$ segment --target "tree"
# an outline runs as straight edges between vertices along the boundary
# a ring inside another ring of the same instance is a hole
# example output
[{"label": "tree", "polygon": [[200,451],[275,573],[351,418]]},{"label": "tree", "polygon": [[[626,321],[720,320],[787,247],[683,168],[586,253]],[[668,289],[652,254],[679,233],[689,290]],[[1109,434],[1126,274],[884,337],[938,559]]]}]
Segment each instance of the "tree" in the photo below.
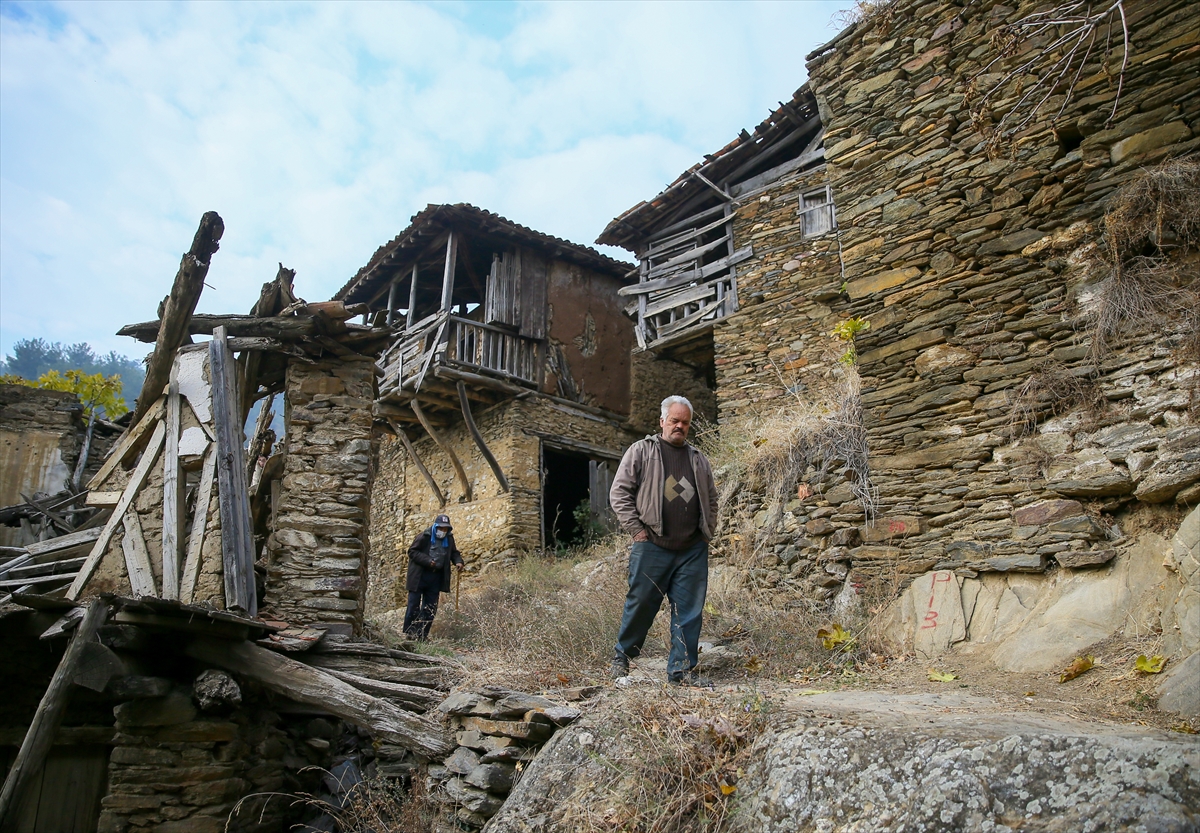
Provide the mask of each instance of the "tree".
[{"label": "tree", "polygon": [[[75,370],[88,377],[99,375],[106,379],[116,376],[120,383],[117,388],[118,396],[123,402],[127,411],[141,389],[145,376],[145,370],[141,362],[113,351],[101,356],[96,354],[92,347],[84,342],[69,345],[37,339],[21,339],[14,343],[11,355],[0,361],[0,375],[7,374],[32,382],[52,371],[62,375]],[[117,415],[111,409],[105,408],[110,418]]]}]

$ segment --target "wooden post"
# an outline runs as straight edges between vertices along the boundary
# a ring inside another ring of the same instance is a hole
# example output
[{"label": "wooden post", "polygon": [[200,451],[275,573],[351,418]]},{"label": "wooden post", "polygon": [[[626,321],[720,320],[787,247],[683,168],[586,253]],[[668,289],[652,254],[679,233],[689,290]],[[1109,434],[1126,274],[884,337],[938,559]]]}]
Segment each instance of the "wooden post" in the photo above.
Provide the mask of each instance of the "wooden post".
[{"label": "wooden post", "polygon": [[92,640],[107,614],[107,608],[100,600],[93,600],[88,607],[41,700],[0,793],[0,830],[16,830],[16,813],[22,796],[32,777],[41,770],[52,745],[66,707],[71,683],[84,652],[84,646]]},{"label": "wooden post", "polygon": [[464,491],[464,495],[467,502],[472,502],[473,494],[471,484],[459,459],[450,445],[443,441],[421,409],[416,399],[412,399],[409,403],[418,420],[442,451],[449,457]]},{"label": "wooden post", "polygon": [[72,477],[71,484],[71,490],[76,493],[80,491],[80,487],[82,482],[82,478],[88,459],[93,438],[96,419],[95,412],[93,412],[89,420],[84,439]]},{"label": "wooden post", "polygon": [[181,397],[179,389],[178,364],[173,363],[168,388],[165,424],[166,430],[163,458],[163,522],[161,543],[162,547],[162,599],[178,599],[179,571],[184,511],[184,495],[182,472],[179,455],[179,442],[181,426]]},{"label": "wooden post", "polygon": [[454,286],[454,276],[456,264],[457,246],[458,240],[452,228],[448,233],[446,258],[443,282],[441,304],[441,312],[450,312],[452,307],[452,298]]},{"label": "wooden post", "polygon": [[416,313],[417,291],[418,267],[415,262],[412,268],[412,272],[409,297],[409,303],[405,328],[406,332],[412,330],[417,318]]},{"label": "wooden post", "polygon": [[147,365],[145,380],[134,409],[130,424],[135,426],[160,396],[167,384],[177,348],[188,335],[188,324],[200,296],[213,254],[217,251],[224,229],[223,221],[217,213],[210,211],[203,215],[189,251],[183,255],[175,280],[160,317],[161,321],[156,338],[155,347]]},{"label": "wooden post", "polygon": [[440,507],[445,507],[446,500],[438,485],[416,452],[407,436],[398,423],[391,417],[385,417],[404,446],[406,451],[422,475],[437,499]]},{"label": "wooden post", "polygon": [[389,702],[369,695],[323,671],[246,641],[229,641],[198,637],[185,650],[189,656],[233,672],[291,700],[321,708],[355,725],[368,729],[382,740],[400,745],[424,757],[440,759],[454,749],[454,742],[438,720],[412,714]]},{"label": "wooden post", "polygon": [[510,491],[510,486],[502,470],[478,429],[473,419],[468,400],[465,386],[462,381],[457,381],[457,388],[461,409],[470,434],[486,460],[502,489],[506,493]]},{"label": "wooden post", "polygon": [[147,596],[154,597],[158,595],[155,586],[152,568],[140,521],[135,507],[131,506],[123,516],[124,535],[122,545],[132,596],[137,597]]},{"label": "wooden post", "polygon": [[245,464],[241,425],[237,422],[240,412],[236,400],[236,376],[233,356],[226,343],[226,329],[218,326],[210,343],[210,374],[213,403],[213,415],[217,436],[217,475],[222,544],[226,609],[240,611],[252,617],[258,615],[253,566],[254,552],[247,486],[245,479]]},{"label": "wooden post", "polygon": [[395,308],[398,292],[398,280],[394,279],[390,285],[388,296],[386,318],[386,326],[391,327],[394,320]]}]

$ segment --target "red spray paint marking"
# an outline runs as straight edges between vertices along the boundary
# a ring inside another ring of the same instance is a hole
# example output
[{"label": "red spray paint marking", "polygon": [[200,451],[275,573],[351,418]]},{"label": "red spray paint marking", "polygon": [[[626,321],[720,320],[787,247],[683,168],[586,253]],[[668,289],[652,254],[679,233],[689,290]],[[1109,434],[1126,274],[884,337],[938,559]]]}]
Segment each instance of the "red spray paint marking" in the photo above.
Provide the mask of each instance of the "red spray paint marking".
[{"label": "red spray paint marking", "polygon": [[921,630],[937,628],[938,611],[933,609],[935,599],[937,583],[946,583],[951,581],[951,574],[948,572],[935,572],[932,579],[931,586],[931,595],[921,628]]}]

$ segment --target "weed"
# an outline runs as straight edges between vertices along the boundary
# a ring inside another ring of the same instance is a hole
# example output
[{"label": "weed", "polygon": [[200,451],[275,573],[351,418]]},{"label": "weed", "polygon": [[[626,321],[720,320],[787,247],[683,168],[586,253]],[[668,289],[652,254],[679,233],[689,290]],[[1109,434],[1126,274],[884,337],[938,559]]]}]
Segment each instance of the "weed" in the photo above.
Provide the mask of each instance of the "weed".
[{"label": "weed", "polygon": [[1081,379],[1060,362],[1048,360],[1030,374],[1017,390],[1012,399],[1009,417],[1009,434],[1014,440],[1032,432],[1036,425],[1048,416],[1057,416],[1070,411],[1081,404],[1097,412],[1105,400],[1095,383],[1085,378]]},{"label": "weed", "polygon": [[748,761],[751,744],[764,725],[767,702],[757,695],[680,692],[666,696],[658,689],[630,691],[626,705],[606,732],[609,740],[620,738],[620,743],[600,742],[593,753],[614,776],[601,783],[585,783],[564,803],[567,809],[561,828],[582,831],[614,830],[668,833],[699,831],[714,833],[732,829],[732,815],[742,769]]},{"label": "weed", "polygon": [[[364,779],[350,788],[340,803],[308,793],[254,793],[239,800],[230,813],[225,826],[226,831],[242,829],[254,805],[261,801],[260,815],[265,811],[268,801],[275,798],[288,802],[292,808],[326,816],[332,821],[334,833],[375,833],[386,830],[403,831],[407,833],[432,833],[437,815],[437,807],[428,797],[421,779],[414,778],[406,788],[400,780],[385,778]],[[297,829],[315,829],[298,824]]]}]

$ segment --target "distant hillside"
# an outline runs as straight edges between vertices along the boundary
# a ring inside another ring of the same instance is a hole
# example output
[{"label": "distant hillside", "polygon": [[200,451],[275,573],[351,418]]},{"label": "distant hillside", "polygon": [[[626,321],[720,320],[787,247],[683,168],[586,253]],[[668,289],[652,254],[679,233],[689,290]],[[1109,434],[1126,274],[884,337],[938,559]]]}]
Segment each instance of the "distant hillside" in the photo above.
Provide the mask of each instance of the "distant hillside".
[{"label": "distant hillside", "polygon": [[21,339],[14,343],[11,354],[0,360],[0,375],[13,374],[33,381],[51,369],[62,372],[69,370],[80,370],[89,374],[101,373],[105,376],[118,375],[122,378],[122,395],[127,407],[132,409],[136,397],[142,386],[145,375],[144,367],[141,361],[112,351],[99,356],[88,343],[66,344],[36,339]]}]

